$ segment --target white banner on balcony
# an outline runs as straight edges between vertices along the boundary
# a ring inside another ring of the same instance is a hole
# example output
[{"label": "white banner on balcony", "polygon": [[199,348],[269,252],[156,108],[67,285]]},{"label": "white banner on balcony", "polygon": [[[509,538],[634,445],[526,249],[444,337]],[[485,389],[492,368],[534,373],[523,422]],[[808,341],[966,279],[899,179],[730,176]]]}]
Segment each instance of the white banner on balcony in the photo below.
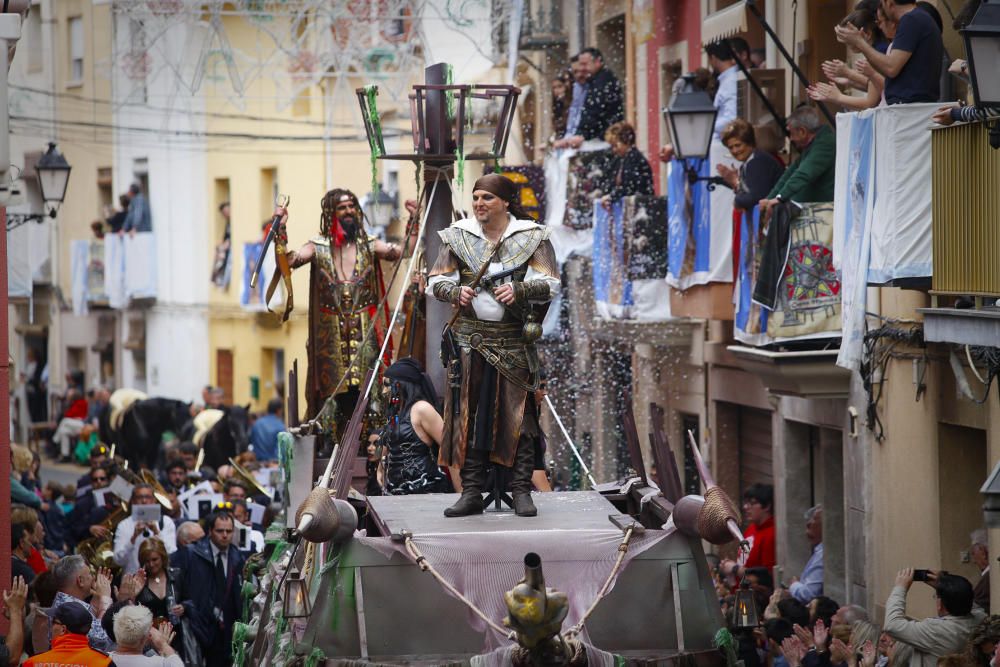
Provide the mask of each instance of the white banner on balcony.
[{"label": "white banner on balcony", "polygon": [[132,235],[107,234],[104,239],[105,257],[104,277],[108,304],[111,308],[120,309],[127,307],[130,299],[142,299],[155,298],[157,291],[157,276],[155,236],[153,232],[143,232]]},{"label": "white banner on balcony", "polygon": [[74,315],[83,316],[88,313],[88,279],[90,260],[90,240],[72,240],[70,244],[72,303]]},{"label": "white banner on balcony", "polygon": [[109,308],[120,309],[127,307],[127,298],[125,288],[125,237],[117,234],[108,234],[105,238],[105,289],[107,294]]},{"label": "white banner on balcony", "polygon": [[155,238],[153,232],[145,232],[125,237],[126,246],[125,261],[125,292],[128,299],[146,299],[155,298],[157,291],[157,271]]},{"label": "white banner on balcony", "polygon": [[[863,353],[864,331],[866,314],[867,280],[872,238],[876,150],[875,145],[875,111],[864,111],[857,114],[839,114],[837,120],[837,134],[846,136],[849,144],[842,180],[846,194],[842,199],[840,212],[843,234],[841,255],[842,297],[842,343],[838,354],[837,365],[850,369],[858,369]],[[842,169],[838,163],[838,178]]]},{"label": "white banner on balcony", "polygon": [[897,279],[929,277],[932,273],[931,198],[931,115],[939,104],[894,105],[863,112],[838,114],[834,255],[835,266],[841,267],[845,260],[845,244],[850,232],[847,220],[853,186],[848,175],[858,147],[851,143],[851,123],[862,114],[873,119],[873,169],[872,200],[865,223],[870,233],[870,255],[867,261],[867,283],[884,284]]}]

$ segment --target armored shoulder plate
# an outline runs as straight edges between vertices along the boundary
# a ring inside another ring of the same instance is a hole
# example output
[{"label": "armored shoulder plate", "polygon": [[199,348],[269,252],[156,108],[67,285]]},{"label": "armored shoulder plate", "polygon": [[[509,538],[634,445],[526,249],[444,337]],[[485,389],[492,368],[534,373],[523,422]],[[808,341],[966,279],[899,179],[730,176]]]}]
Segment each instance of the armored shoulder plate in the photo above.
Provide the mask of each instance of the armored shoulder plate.
[{"label": "armored shoulder plate", "polygon": [[[491,246],[488,240],[457,227],[453,226],[438,232],[443,243],[447,244],[455,255],[467,266],[476,271],[490,256]],[[516,231],[502,240],[498,257],[504,266],[509,268],[519,266],[527,262],[543,240],[549,237],[550,230],[541,226]]]}]

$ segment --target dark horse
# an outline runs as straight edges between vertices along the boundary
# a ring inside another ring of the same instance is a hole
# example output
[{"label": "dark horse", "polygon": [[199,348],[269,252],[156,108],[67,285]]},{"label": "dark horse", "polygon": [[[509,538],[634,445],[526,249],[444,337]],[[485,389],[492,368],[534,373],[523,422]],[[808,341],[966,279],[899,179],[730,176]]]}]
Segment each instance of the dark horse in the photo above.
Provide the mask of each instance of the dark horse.
[{"label": "dark horse", "polygon": [[249,434],[250,430],[249,415],[250,406],[238,406],[234,405],[221,408],[225,414],[206,434],[201,444],[205,452],[204,465],[217,470],[220,466],[229,464],[229,457],[234,457],[247,450],[249,443]]},{"label": "dark horse", "polygon": [[162,450],[161,443],[164,432],[171,431],[179,435],[184,427],[191,420],[190,404],[182,401],[164,398],[150,398],[133,403],[124,414],[121,427],[114,435],[114,441],[117,445],[117,453],[127,459],[131,468],[136,471],[141,467],[156,468]]}]

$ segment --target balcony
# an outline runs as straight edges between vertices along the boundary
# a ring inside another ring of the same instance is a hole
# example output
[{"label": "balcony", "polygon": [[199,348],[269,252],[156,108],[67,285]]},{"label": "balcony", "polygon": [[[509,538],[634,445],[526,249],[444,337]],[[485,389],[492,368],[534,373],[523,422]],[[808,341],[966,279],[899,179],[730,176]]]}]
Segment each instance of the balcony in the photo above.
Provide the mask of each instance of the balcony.
[{"label": "balcony", "polygon": [[[932,289],[932,307],[920,310],[924,316],[924,338],[928,341],[995,347],[1000,339],[1000,308],[996,305],[1000,294],[1000,274],[996,264],[1000,249],[1000,151],[993,150],[988,143],[988,124],[972,123],[937,129],[932,134],[933,165],[932,170],[932,223],[934,262]],[[969,308],[953,308],[955,297],[967,297]]]},{"label": "balcony", "polygon": [[101,239],[74,240],[70,242],[72,290],[74,312],[79,315],[86,314],[91,307],[116,309],[120,310],[154,300],[157,294],[156,249],[154,233],[149,232],[122,236],[110,234]]}]

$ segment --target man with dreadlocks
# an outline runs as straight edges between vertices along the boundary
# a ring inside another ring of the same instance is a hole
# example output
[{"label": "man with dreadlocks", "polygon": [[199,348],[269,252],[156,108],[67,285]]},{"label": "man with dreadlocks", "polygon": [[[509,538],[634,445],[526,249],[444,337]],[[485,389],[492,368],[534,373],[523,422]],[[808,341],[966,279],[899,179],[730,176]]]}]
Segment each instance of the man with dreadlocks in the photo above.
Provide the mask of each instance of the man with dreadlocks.
[{"label": "man with dreadlocks", "polygon": [[276,237],[276,253],[286,254],[291,269],[311,263],[308,353],[309,361],[306,380],[307,418],[316,420],[324,430],[339,437],[357,402],[367,371],[374,366],[385,331],[385,321],[366,336],[372,322],[378,320],[378,308],[384,289],[379,260],[396,261],[402,256],[399,247],[368,236],[365,230],[359,200],[350,190],[337,188],[329,191],[322,199],[320,233],[295,252],[287,252],[287,210],[280,207],[274,213],[281,216],[281,224]]},{"label": "man with dreadlocks", "polygon": [[444,330],[448,360],[449,390],[445,392],[445,420],[440,463],[461,466],[462,497],[443,513],[450,517],[481,513],[485,509],[481,494],[486,479],[488,462],[514,468],[511,486],[515,513],[519,516],[535,516],[537,512],[531,498],[535,440],[540,431],[533,397],[539,383],[539,364],[534,342],[541,334],[540,324],[547,303],[557,294],[560,285],[558,269],[547,229],[530,219],[517,201],[518,188],[511,180],[493,173],[477,180],[473,189],[473,219],[460,220],[439,233],[443,247],[429,275],[428,293],[459,308],[454,324]]}]

